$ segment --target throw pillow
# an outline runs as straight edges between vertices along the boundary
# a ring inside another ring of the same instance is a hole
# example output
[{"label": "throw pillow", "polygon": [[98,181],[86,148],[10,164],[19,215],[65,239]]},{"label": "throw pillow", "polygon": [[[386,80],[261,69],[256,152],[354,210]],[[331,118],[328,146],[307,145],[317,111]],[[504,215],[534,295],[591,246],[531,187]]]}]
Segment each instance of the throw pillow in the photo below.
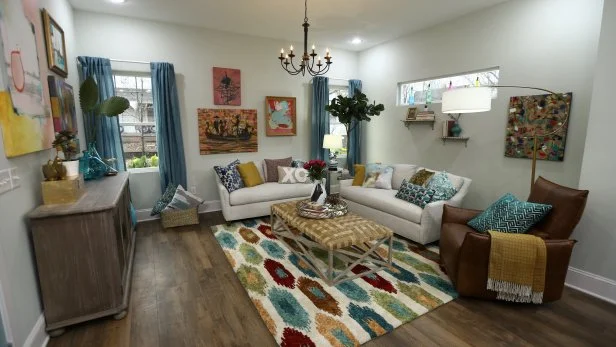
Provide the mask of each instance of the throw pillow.
[{"label": "throw pillow", "polygon": [[363,182],[362,187],[369,188],[375,188],[376,181],[384,168],[380,163],[369,163],[371,164],[366,164],[365,169],[365,177]]},{"label": "throw pillow", "polygon": [[436,192],[434,196],[432,201],[437,201],[448,200],[452,198],[457,192],[457,191],[452,182],[451,182],[447,173],[443,171],[435,174],[430,180],[426,186],[427,189],[432,189]]},{"label": "throw pillow", "polygon": [[264,159],[263,165],[264,169],[265,181],[268,182],[278,182],[279,179],[278,174],[278,166],[286,167],[290,167],[292,164],[292,156],[287,158],[279,159]]},{"label": "throw pillow", "polygon": [[223,185],[228,191],[230,193],[234,191],[245,187],[238,170],[236,166],[240,164],[239,160],[236,160],[224,167],[219,166],[215,166],[214,168],[221,181]]},{"label": "throw pillow", "polygon": [[413,175],[409,181],[409,183],[425,187],[429,181],[435,173],[424,169],[421,169]]},{"label": "throw pillow", "polygon": [[172,200],[167,206],[164,210],[184,210],[195,207],[203,203],[204,200],[187,191],[180,185],[179,185],[176,190]]},{"label": "throw pillow", "polygon": [[166,189],[162,196],[156,201],[154,207],[152,208],[151,215],[152,216],[160,214],[167,206],[172,200],[174,196],[177,187],[178,186],[173,184],[169,184]]},{"label": "throw pillow", "polygon": [[283,184],[310,183],[311,183],[308,177],[308,171],[302,168],[284,167],[277,167],[279,180],[278,183]]},{"label": "throw pillow", "polygon": [[404,180],[400,188],[395,196],[397,198],[411,203],[418,206],[423,209],[427,204],[431,202],[434,195],[435,191],[431,189],[428,189],[422,186],[412,184],[405,180]]},{"label": "throw pillow", "polygon": [[392,181],[394,168],[390,166],[387,166],[381,171],[375,183],[375,188],[391,190],[392,188]]},{"label": "throw pillow", "polygon": [[467,224],[479,232],[486,232],[490,230],[513,233],[525,233],[535,224],[545,217],[553,206],[549,205],[520,201],[510,193],[507,193],[479,215],[469,221]]},{"label": "throw pillow", "polygon": [[296,168],[303,168],[303,167],[306,162],[307,161],[303,160],[296,159],[292,161],[291,167]]},{"label": "throw pillow", "polygon": [[238,170],[245,187],[251,187],[263,184],[264,183],[254,162],[251,162],[239,164],[237,167]]},{"label": "throw pillow", "polygon": [[364,182],[366,170],[365,172],[365,165],[359,164],[354,164],[354,175],[353,179],[352,186],[362,186],[363,182]]}]

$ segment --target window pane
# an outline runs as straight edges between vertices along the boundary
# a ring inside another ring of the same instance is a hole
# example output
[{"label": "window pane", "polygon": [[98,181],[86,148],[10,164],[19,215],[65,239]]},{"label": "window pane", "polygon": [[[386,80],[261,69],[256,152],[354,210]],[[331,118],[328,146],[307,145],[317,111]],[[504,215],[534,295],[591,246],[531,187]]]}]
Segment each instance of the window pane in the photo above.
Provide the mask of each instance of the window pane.
[{"label": "window pane", "polygon": [[158,161],[156,139],[156,133],[151,86],[151,78],[146,76],[132,75],[114,75],[116,95],[124,97],[129,100],[130,106],[124,113],[119,116],[121,136],[127,169],[128,168],[158,167]]},{"label": "window pane", "polygon": [[[338,151],[337,150],[338,154],[345,154],[347,149],[347,142],[346,129],[344,125],[340,123],[337,117],[330,116],[330,134],[339,135],[343,136],[343,148]],[[348,87],[340,86],[330,86],[329,97],[330,102],[339,95],[347,97],[348,95]]]}]

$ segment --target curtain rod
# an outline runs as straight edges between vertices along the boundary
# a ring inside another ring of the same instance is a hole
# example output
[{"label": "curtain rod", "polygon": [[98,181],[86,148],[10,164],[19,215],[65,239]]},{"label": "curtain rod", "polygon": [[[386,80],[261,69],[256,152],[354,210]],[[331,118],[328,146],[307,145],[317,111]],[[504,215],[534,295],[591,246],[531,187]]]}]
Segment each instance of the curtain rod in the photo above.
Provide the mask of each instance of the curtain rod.
[{"label": "curtain rod", "polygon": [[115,62],[131,63],[140,64],[144,64],[148,65],[150,64],[149,62],[139,61],[130,60],[116,59],[109,59],[110,61]]},{"label": "curtain rod", "polygon": [[[350,80],[348,79],[337,78],[331,77],[327,77],[331,80],[342,81],[348,82]],[[313,79],[311,79],[309,83],[310,84],[314,83],[313,82]],[[323,76],[326,77],[328,76]]]}]

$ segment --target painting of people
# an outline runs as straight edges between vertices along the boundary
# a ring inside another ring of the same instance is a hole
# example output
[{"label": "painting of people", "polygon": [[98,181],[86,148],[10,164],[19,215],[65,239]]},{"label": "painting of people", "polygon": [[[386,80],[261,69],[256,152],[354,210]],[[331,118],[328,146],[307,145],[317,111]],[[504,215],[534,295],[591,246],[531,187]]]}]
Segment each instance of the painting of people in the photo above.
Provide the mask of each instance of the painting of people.
[{"label": "painting of people", "polygon": [[296,97],[276,97],[268,96],[266,99],[266,136],[295,136],[297,132],[296,111]]},{"label": "painting of people", "polygon": [[200,155],[228,153],[258,152],[257,110],[231,109],[198,109],[199,143]]},{"label": "painting of people", "polygon": [[214,101],[215,105],[237,106],[241,106],[241,73],[239,69],[235,69],[215,67],[213,69],[213,79]]}]

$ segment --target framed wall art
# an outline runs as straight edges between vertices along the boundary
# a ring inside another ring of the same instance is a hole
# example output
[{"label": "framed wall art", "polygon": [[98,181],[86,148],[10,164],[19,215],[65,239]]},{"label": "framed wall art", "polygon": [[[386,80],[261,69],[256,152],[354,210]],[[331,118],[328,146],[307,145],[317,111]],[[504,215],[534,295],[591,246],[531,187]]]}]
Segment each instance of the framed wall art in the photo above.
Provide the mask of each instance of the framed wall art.
[{"label": "framed wall art", "polygon": [[214,105],[241,106],[241,71],[237,69],[214,67],[213,70],[213,79],[214,101]]},{"label": "framed wall art", "polygon": [[409,120],[415,120],[417,115],[417,107],[409,107],[407,113],[406,118],[407,122]]},{"label": "framed wall art", "polygon": [[55,72],[62,77],[67,77],[68,73],[67,62],[66,48],[65,44],[64,31],[58,24],[49,14],[46,10],[42,10],[43,22],[45,35],[46,51],[49,69]]},{"label": "framed wall art", "polygon": [[265,117],[266,123],[266,136],[295,136],[297,133],[296,106],[296,97],[282,97],[266,96],[266,113]]},{"label": "framed wall art", "polygon": [[75,99],[72,86],[71,86],[62,79],[55,76],[48,76],[48,80],[50,95],[51,108],[55,133],[66,130],[77,133],[78,129],[75,106]]},{"label": "framed wall art", "polygon": [[258,148],[257,117],[257,110],[251,109],[205,109],[199,108],[198,113],[199,143],[200,155],[228,153],[257,152]]}]

